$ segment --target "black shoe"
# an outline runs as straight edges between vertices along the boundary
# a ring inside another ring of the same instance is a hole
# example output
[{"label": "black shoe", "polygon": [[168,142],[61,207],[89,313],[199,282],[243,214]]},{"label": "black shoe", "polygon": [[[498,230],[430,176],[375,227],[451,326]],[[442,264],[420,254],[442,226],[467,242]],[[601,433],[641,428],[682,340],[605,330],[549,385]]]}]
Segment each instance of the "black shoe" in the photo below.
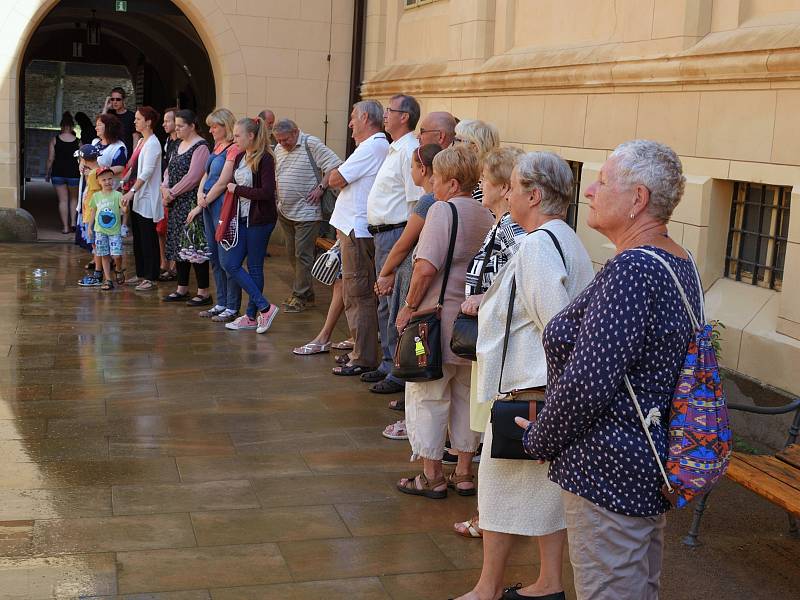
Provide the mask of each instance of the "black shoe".
[{"label": "black shoe", "polygon": [[367,372],[361,375],[360,380],[365,383],[376,383],[385,379],[386,375],[385,373],[379,370],[375,369]]},{"label": "black shoe", "polygon": [[[458,460],[458,453],[453,453],[450,447],[446,446],[443,455],[442,461],[444,464],[453,465],[457,464]],[[481,443],[478,447],[474,456],[472,462],[479,463],[483,444]]]},{"label": "black shoe", "polygon": [[186,301],[186,305],[193,307],[198,307],[208,305],[212,305],[213,301],[211,296],[200,296],[198,295]]},{"label": "black shoe", "polygon": [[380,381],[370,386],[369,391],[373,393],[382,394],[389,394],[404,392],[405,387],[395,381],[385,378]]},{"label": "black shoe", "polygon": [[514,586],[504,589],[503,592],[502,600],[566,600],[565,593],[562,591],[557,593],[540,596],[530,596],[519,594],[518,591],[523,585],[519,583]]}]

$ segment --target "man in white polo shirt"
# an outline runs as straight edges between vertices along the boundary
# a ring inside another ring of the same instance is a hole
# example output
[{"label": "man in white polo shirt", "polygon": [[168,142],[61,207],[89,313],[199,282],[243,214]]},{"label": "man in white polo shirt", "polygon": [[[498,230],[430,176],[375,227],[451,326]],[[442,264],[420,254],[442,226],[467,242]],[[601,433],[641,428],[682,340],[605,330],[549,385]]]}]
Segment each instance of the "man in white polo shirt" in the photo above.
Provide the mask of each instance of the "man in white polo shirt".
[{"label": "man in white polo shirt", "polygon": [[274,131],[278,144],[275,149],[276,173],[278,200],[278,221],[283,233],[288,259],[294,271],[292,294],[282,303],[284,312],[301,312],[314,303],[315,297],[311,272],[315,256],[315,241],[318,236],[322,217],[320,201],[325,190],[330,171],[342,163],[341,159],[318,138],[300,131],[296,123],[289,119],[281,119],[275,124]]},{"label": "man in white polo shirt", "polygon": [[[392,248],[401,235],[410,214],[424,190],[414,184],[411,174],[412,155],[420,145],[414,134],[420,115],[420,106],[414,97],[404,94],[393,95],[385,109],[383,121],[384,128],[393,138],[386,158],[379,171],[368,198],[367,207],[369,230],[373,237],[375,246],[375,266],[378,274],[381,270]],[[397,328],[389,320],[390,296],[380,296],[378,302],[378,325],[381,339],[382,361],[377,370],[362,375],[361,380],[372,384],[370,392],[388,394],[404,391],[404,382],[390,375],[398,336]]]},{"label": "man in white polo shirt", "polygon": [[328,182],[332,187],[341,189],[329,223],[338,230],[342,260],[342,290],[346,316],[354,343],[349,362],[332,370],[335,375],[354,376],[373,370],[379,365],[378,342],[377,304],[373,289],[376,278],[374,258],[375,252],[373,240],[368,230],[367,215],[367,199],[381,165],[385,160],[389,147],[389,142],[382,130],[383,108],[376,100],[364,100],[353,105],[349,126],[352,130],[352,136],[358,145],[344,163],[331,171]]}]

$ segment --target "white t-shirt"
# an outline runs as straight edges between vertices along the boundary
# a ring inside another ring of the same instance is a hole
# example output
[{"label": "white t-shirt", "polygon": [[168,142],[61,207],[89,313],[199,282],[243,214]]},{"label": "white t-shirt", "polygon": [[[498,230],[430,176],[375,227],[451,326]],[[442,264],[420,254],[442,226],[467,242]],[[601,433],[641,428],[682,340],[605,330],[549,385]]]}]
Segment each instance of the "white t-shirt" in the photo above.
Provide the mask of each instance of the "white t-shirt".
[{"label": "white t-shirt", "polygon": [[[238,169],[235,170],[234,175],[234,180],[237,185],[252,187],[253,185],[253,175],[252,171],[243,158]],[[251,200],[240,196],[239,199],[239,218],[247,218],[249,215]]]},{"label": "white t-shirt", "polygon": [[419,198],[424,194],[424,190],[414,184],[411,174],[411,164],[413,154],[420,145],[413,132],[409,132],[391,144],[385,160],[380,168],[374,183],[370,191],[367,204],[368,225],[391,225],[406,222]]},{"label": "white t-shirt", "polygon": [[378,132],[361,142],[347,160],[337,170],[348,183],[341,191],[335,204],[335,208],[329,223],[347,236],[354,230],[357,238],[369,238],[367,218],[367,199],[380,167],[385,159],[389,149],[389,143],[384,133]]}]

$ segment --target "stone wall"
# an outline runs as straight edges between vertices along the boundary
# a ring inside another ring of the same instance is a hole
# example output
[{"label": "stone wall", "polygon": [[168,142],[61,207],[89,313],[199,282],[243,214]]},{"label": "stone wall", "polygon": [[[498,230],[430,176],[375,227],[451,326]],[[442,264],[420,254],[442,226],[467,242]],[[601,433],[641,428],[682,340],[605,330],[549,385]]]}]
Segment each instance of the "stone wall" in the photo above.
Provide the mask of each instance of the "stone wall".
[{"label": "stone wall", "polygon": [[[92,120],[101,109],[112,88],[121,87],[126,90],[126,106],[136,107],[135,95],[131,79],[115,76],[66,74],[64,77],[63,111],[70,111],[73,115],[80,111],[85,112]],[[54,108],[57,86],[57,75],[54,68],[46,71],[42,69],[28,69],[25,78],[25,127],[38,126],[58,126],[61,117],[54,121]]]}]

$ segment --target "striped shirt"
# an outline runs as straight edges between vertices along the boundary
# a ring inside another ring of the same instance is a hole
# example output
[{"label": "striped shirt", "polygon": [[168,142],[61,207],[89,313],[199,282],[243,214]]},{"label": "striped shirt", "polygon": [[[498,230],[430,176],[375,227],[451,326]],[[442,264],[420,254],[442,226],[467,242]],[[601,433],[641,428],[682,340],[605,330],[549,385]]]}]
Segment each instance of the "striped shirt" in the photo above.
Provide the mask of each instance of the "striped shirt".
[{"label": "striped shirt", "polygon": [[342,164],[341,159],[317,137],[306,134],[301,131],[298,136],[298,140],[294,148],[289,152],[279,144],[275,147],[276,173],[279,211],[288,219],[301,222],[318,221],[322,219],[320,204],[311,204],[306,201],[306,196],[319,182],[305,148],[306,142],[319,170],[326,173]]},{"label": "striped shirt", "polygon": [[[510,213],[506,213],[495,227],[488,232],[479,251],[472,260],[468,268],[465,281],[465,294],[468,298],[470,295],[484,293],[492,283],[497,275],[514,254],[527,233],[521,226],[511,219]],[[487,251],[491,254],[483,274],[482,286],[478,285],[478,279]],[[497,231],[492,249],[488,247],[492,241],[493,233],[496,228]]]}]

